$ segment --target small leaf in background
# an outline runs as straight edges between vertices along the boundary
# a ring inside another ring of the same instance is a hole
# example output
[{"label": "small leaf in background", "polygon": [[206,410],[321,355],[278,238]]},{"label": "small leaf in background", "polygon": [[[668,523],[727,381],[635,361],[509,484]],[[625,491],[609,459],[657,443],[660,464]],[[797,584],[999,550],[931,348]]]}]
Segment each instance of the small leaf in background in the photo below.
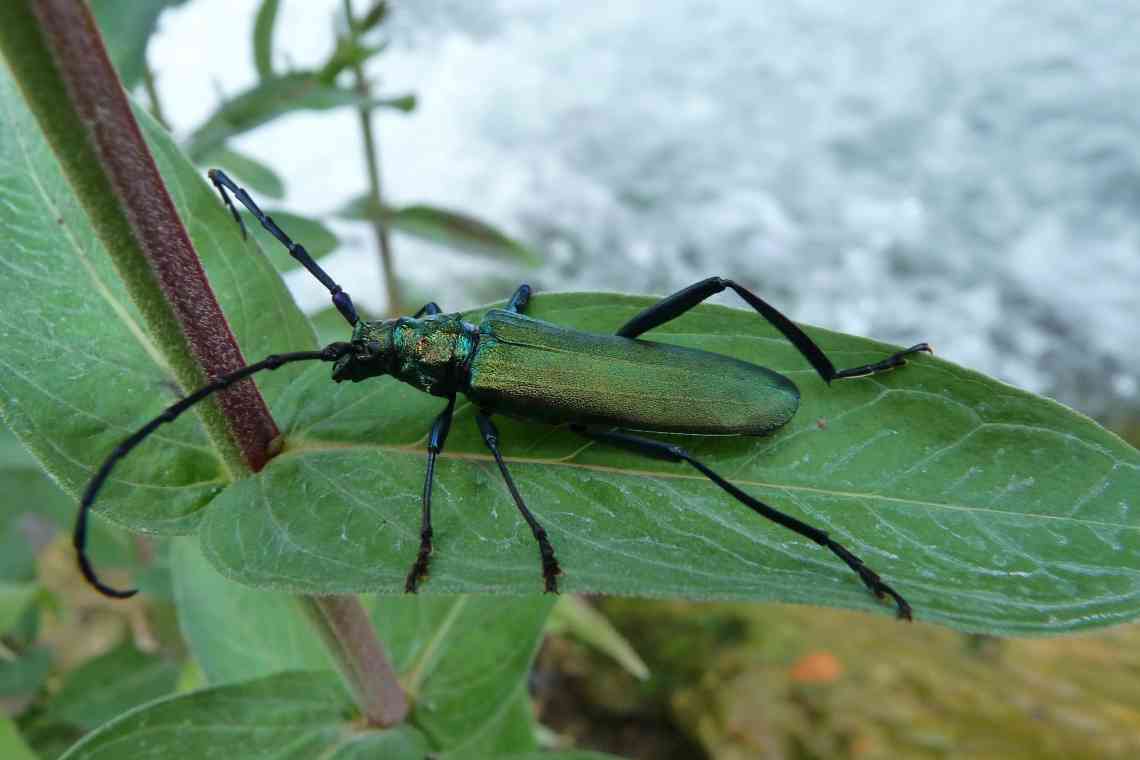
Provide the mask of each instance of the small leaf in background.
[{"label": "small leaf in background", "polygon": [[146,52],[148,41],[156,29],[159,16],[168,8],[184,4],[187,0],[132,0],[129,9],[125,8],[122,0],[90,0],[90,4],[113,64],[125,88],[129,90],[141,81],[146,67]]},{"label": "small leaf in background", "polygon": [[390,760],[424,760],[428,744],[414,728],[404,726],[384,731],[360,729],[355,707],[335,673],[288,672],[245,682],[219,686],[154,702],[125,714],[88,735],[64,756],[68,760],[115,757],[239,757],[244,759],[307,760],[314,758],[349,758],[380,757]]},{"label": "small leaf in background", "polygon": [[176,663],[160,656],[141,652],[130,642],[124,642],[111,652],[95,658],[69,674],[60,691],[52,696],[37,722],[75,726],[84,730],[91,730],[140,704],[160,698],[173,692],[178,678],[179,668]]},{"label": "small leaf in background", "polygon": [[279,0],[262,0],[256,16],[253,35],[253,46],[255,67],[261,80],[273,78],[273,35],[279,8]]},{"label": "small leaf in background", "polygon": [[35,597],[39,590],[38,583],[15,583],[0,581],[0,636],[5,633],[19,622],[27,607]]},{"label": "small leaf in background", "polygon": [[[362,65],[368,60],[386,49],[387,44],[369,45],[362,43],[359,38],[349,37],[339,37],[333,54],[322,68],[318,76],[325,82],[332,85],[339,74],[347,68]],[[407,112],[413,109],[415,105],[414,96],[407,95],[399,98],[385,100],[375,100],[371,101],[373,105],[390,107]],[[411,98],[410,103],[394,104]]]},{"label": "small leaf in background", "polygon": [[208,168],[219,167],[232,174],[237,181],[248,189],[266,198],[281,199],[285,194],[284,182],[272,167],[236,150],[222,146],[203,156],[199,164]]},{"label": "small leaf in background", "polygon": [[14,657],[8,652],[0,653],[0,703],[8,714],[18,714],[26,703],[31,700],[42,687],[51,671],[53,659],[51,651],[44,647],[36,647],[25,651]]},{"label": "small leaf in background", "polygon": [[345,219],[379,221],[402,233],[472,255],[518,263],[528,266],[537,265],[540,261],[536,253],[493,227],[470,216],[457,212],[426,205],[414,205],[403,207],[377,207],[366,194],[350,201],[335,213]]},{"label": "small leaf in background", "polygon": [[[303,245],[314,259],[319,259],[333,252],[340,244],[338,237],[325,225],[316,219],[281,210],[263,209],[293,240]],[[250,213],[241,212],[247,230],[257,241],[262,251],[279,272],[289,272],[302,266],[291,257],[285,247],[256,221]]]},{"label": "small leaf in background", "polygon": [[253,129],[287,113],[304,110],[328,110],[344,106],[365,106],[370,102],[367,98],[353,91],[336,87],[325,82],[315,72],[296,72],[261,81],[221,105],[216,112],[192,133],[185,148],[194,162],[201,162],[203,157],[222,146],[228,139]]},{"label": "small leaf in background", "polygon": [[572,637],[610,657],[629,673],[640,680],[646,680],[649,676],[649,669],[627,640],[613,625],[606,616],[578,595],[562,595],[554,607],[548,623],[548,632]]},{"label": "small leaf in background", "polygon": [[20,734],[18,728],[13,721],[0,713],[0,756],[6,760],[37,760],[37,756],[28,746]]}]

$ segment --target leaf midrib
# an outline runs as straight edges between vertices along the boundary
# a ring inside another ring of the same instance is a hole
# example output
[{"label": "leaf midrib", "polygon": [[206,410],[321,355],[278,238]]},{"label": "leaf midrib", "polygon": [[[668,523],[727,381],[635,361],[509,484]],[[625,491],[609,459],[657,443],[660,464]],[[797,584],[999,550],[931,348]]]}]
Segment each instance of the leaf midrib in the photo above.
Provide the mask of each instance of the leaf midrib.
[{"label": "leaf midrib", "polygon": [[[746,479],[729,478],[734,484],[762,488],[853,499],[871,499],[899,504],[905,504],[950,511],[1045,520],[1076,525],[1134,531],[1140,531],[1140,525],[1119,524],[1064,515],[1054,515],[1029,512],[1013,512],[997,509],[884,495],[872,492],[847,491]],[[663,479],[707,482],[703,475],[655,470],[633,470],[597,464],[569,461],[594,442],[587,444],[562,458],[545,458],[518,456],[504,456],[505,461],[516,464],[537,464],[553,467],[562,467],[630,476],[638,476]],[[423,446],[350,443],[307,439],[288,438],[285,449],[275,459],[281,459],[313,453],[352,450],[377,451],[423,457]],[[460,453],[443,451],[439,458],[476,462],[494,462],[492,455],[466,452]]]}]

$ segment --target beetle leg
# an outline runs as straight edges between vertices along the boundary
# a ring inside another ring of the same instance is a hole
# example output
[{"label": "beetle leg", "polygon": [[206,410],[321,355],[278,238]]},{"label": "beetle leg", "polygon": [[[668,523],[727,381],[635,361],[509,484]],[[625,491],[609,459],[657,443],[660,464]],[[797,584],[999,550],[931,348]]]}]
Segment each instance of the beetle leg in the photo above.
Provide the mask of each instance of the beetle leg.
[{"label": "beetle leg", "polygon": [[529,526],[539,546],[546,592],[557,593],[557,576],[562,573],[545,530],[526,506],[508,470],[498,447],[498,432],[488,415],[481,412],[476,415],[476,421],[485,442],[493,455],[510,492],[522,516]]},{"label": "beetle leg", "polygon": [[455,405],[455,395],[449,398],[446,408],[436,417],[429,434],[427,467],[422,497],[422,512],[420,538],[420,546],[417,558],[407,576],[405,587],[405,593],[415,593],[420,580],[426,577],[432,552],[431,499],[436,459],[443,447],[449,432]]},{"label": "beetle leg", "polygon": [[440,314],[443,310],[434,302],[430,302],[421,307],[412,317],[417,319],[423,316],[430,316]]},{"label": "beetle leg", "polygon": [[832,380],[866,376],[904,365],[906,356],[920,352],[933,352],[928,343],[920,343],[891,355],[882,361],[839,371],[815,342],[786,316],[748,290],[731,280],[719,277],[710,277],[674,293],[636,315],[615,333],[621,337],[634,338],[680,316],[705,300],[727,289],[731,289],[750,305],[766,320],[782,333],[812,365],[823,380],[829,384]]},{"label": "beetle leg", "polygon": [[530,286],[524,283],[518,287],[505,308],[505,310],[517,313],[523,313],[527,305],[532,294],[532,290]]},{"label": "beetle leg", "polygon": [[896,605],[899,619],[911,620],[912,616],[910,605],[860,559],[840,544],[829,537],[827,533],[771,507],[746,493],[716,473],[678,446],[618,431],[595,431],[579,426],[572,426],[575,431],[589,438],[621,447],[652,458],[674,462],[686,462],[740,502],[766,518],[803,536],[829,550],[845,562],[860,578],[866,587],[878,598],[891,597]]}]

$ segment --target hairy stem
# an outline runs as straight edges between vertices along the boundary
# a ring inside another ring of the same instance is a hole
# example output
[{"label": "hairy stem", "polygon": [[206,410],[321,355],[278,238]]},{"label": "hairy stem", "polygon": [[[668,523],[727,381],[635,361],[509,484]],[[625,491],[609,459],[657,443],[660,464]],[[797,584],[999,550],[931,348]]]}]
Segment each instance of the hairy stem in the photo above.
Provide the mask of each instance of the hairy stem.
[{"label": "hairy stem", "polygon": [[[371,120],[372,108],[363,104],[357,111],[364,143],[365,159],[368,173],[370,206],[375,209],[383,209],[383,196],[378,143],[375,136]],[[384,286],[387,298],[389,315],[394,316],[403,312],[403,305],[396,276],[389,232],[386,224],[378,216],[373,219],[372,224],[380,255]],[[355,89],[366,100],[370,94],[370,85],[366,77],[361,63],[355,62],[352,66]],[[353,13],[351,0],[343,0],[344,11],[350,34],[356,34],[356,21]]]},{"label": "hairy stem", "polygon": [[407,699],[377,638],[371,623],[357,597],[350,595],[335,596],[311,596],[301,597],[307,615],[332,655],[338,670],[345,681],[368,724],[377,727],[387,727],[401,722],[407,715],[409,708]]},{"label": "hairy stem", "polygon": [[[70,0],[0,0],[0,47],[67,178],[183,389],[195,389],[246,364],[135,120],[128,100],[114,71],[87,3]],[[302,604],[319,623],[322,636],[365,716],[375,725],[391,725],[407,714],[407,702],[380,643],[356,597],[302,597]],[[279,431],[253,381],[245,380],[198,407],[208,435],[235,477],[261,468],[267,462],[269,445]]]}]

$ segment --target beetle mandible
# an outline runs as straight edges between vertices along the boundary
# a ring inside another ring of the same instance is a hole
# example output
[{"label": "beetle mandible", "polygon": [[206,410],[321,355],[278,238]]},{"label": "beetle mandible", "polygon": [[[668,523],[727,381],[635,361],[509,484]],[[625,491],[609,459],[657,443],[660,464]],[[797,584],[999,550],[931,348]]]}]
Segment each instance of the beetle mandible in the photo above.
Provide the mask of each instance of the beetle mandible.
[{"label": "beetle mandible", "polygon": [[790,379],[767,368],[711,352],[642,340],[639,336],[682,315],[711,296],[731,289],[785,336],[829,385],[833,380],[863,377],[905,365],[905,356],[932,350],[923,342],[873,363],[838,371],[819,346],[786,316],[734,281],[714,276],[682,289],[640,312],[611,336],[585,333],[524,316],[532,289],[522,284],[503,309],[490,310],[477,326],[428,302],[412,317],[372,321],[360,321],[349,295],[228,176],[215,168],[208,175],[244,234],[246,229],[230,193],[329,290],[334,305],[353,329],[351,339],[317,350],[274,355],[219,378],[172,405],[125,440],[107,458],[85,489],[75,527],[74,542],[82,574],[100,593],[119,599],[137,592],[112,588],[98,579],[85,552],[87,517],[97,494],[115,464],[155,430],[206,397],[256,373],[294,362],[317,360],[333,363],[332,380],[342,383],[389,375],[448,402],[432,424],[428,438],[419,550],[405,581],[405,592],[415,592],[427,575],[432,552],[431,499],[435,465],[449,432],[457,394],[462,393],[479,409],[475,421],[516,505],[538,544],[546,592],[557,592],[557,577],[563,574],[546,531],[526,505],[501,454],[493,413],[552,424],[564,424],[583,437],[657,459],[687,464],[751,510],[831,551],[852,569],[876,598],[891,597],[901,620],[913,617],[909,603],[861,560],[823,531],[765,504],[728,481],[680,447],[629,431],[715,435],[764,435],[786,425],[799,407],[799,391]]}]

